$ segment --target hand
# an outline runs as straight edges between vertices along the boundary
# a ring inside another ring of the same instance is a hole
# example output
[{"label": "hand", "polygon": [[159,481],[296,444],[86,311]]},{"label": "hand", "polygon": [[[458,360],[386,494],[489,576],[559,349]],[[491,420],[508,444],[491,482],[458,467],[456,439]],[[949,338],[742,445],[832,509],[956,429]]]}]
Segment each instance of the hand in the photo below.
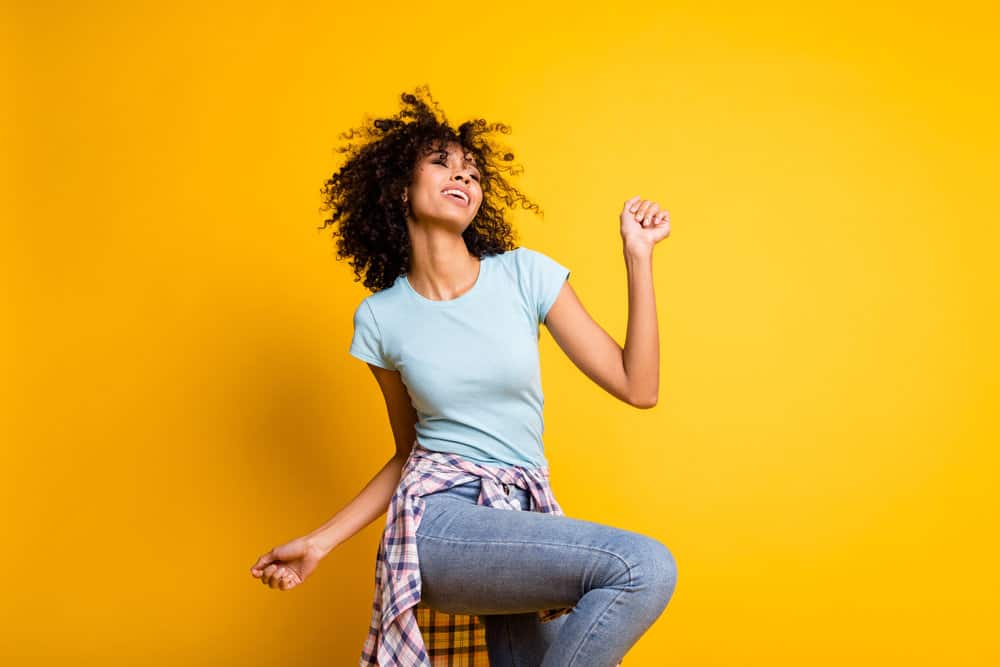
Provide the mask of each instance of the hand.
[{"label": "hand", "polygon": [[655,244],[670,235],[669,212],[660,210],[658,205],[653,201],[642,199],[637,195],[625,202],[620,218],[622,239],[625,247],[641,248],[651,250]]},{"label": "hand", "polygon": [[288,590],[300,584],[314,571],[325,554],[321,549],[304,538],[300,537],[285,544],[274,548],[260,557],[250,570],[252,576],[260,578],[262,583],[273,589]]}]

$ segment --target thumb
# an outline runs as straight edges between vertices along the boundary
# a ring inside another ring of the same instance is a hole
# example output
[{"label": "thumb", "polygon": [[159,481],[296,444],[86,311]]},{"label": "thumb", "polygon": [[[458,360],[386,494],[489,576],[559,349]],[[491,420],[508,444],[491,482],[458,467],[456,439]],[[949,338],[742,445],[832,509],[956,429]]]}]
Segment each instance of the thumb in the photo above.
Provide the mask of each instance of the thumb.
[{"label": "thumb", "polygon": [[259,574],[265,567],[273,562],[277,558],[273,549],[260,557],[250,570],[254,574]]}]

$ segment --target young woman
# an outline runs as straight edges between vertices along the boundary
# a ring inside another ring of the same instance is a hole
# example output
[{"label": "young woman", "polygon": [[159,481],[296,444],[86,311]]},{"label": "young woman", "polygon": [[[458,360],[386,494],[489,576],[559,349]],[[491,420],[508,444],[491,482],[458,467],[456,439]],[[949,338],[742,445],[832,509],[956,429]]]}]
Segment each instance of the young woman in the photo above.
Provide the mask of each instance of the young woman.
[{"label": "young woman", "polygon": [[539,210],[501,176],[514,156],[492,144],[487,135],[510,128],[476,119],[454,129],[435,114],[426,86],[401,97],[407,108],[400,114],[362,127],[366,142],[341,148],[350,158],[323,188],[332,215],[323,226],[338,224],[338,258],[349,257],[356,274],[372,292],[355,310],[351,355],[366,361],[382,392],[397,451],[351,503],[315,531],[267,552],[251,567],[251,574],[272,589],[288,590],[302,583],[327,553],[387,512],[376,563],[376,587],[371,626],[361,657],[362,666],[430,667],[445,652],[453,664],[474,665],[476,648],[430,636],[438,626],[468,619],[485,627],[478,637],[492,667],[519,665],[613,667],[662,613],[676,588],[676,562],[668,548],[650,536],[566,516],[553,495],[542,444],[543,406],[538,351],[539,324],[545,324],[560,347],[581,371],[616,398],[641,409],[655,406],[658,393],[658,333],[652,277],[653,246],[669,235],[669,215],[654,202],[635,196],[624,203],[619,222],[628,279],[629,320],[624,350],[589,316],[568,282],[569,270],[544,253],[515,245],[503,211],[516,203]]}]

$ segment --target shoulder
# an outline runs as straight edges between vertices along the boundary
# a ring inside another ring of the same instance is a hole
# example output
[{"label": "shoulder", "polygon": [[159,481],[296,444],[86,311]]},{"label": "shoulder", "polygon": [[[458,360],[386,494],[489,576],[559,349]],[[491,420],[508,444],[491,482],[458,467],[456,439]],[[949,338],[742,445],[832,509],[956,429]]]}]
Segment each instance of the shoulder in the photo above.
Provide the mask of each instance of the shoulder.
[{"label": "shoulder", "polygon": [[371,305],[371,297],[369,296],[361,301],[356,307],[353,314],[353,319],[356,330],[371,331],[371,330],[378,331],[378,326],[377,321]]},{"label": "shoulder", "polygon": [[399,278],[397,278],[393,285],[389,287],[373,293],[362,299],[355,309],[355,316],[370,317],[378,318],[382,314],[386,312],[393,307],[400,298],[401,291]]},{"label": "shoulder", "polygon": [[528,274],[551,265],[556,261],[546,253],[536,249],[524,246],[520,246],[497,256],[499,261],[509,265],[519,273]]},{"label": "shoulder", "polygon": [[568,268],[547,253],[529,247],[520,247],[512,251],[513,259],[519,273],[523,276],[545,280],[554,275],[568,274]]},{"label": "shoulder", "polygon": [[548,264],[556,261],[555,258],[548,253],[532,248],[521,246],[510,252],[514,253],[515,260],[526,266],[531,266]]},{"label": "shoulder", "polygon": [[354,313],[355,319],[370,319],[374,316],[372,304],[374,294],[366,297],[359,302],[355,308]]},{"label": "shoulder", "polygon": [[382,333],[382,313],[388,312],[384,308],[380,308],[381,299],[375,298],[378,293],[374,293],[363,299],[357,305],[353,314],[353,322],[356,330],[380,337]]},{"label": "shoulder", "polygon": [[545,287],[568,277],[570,270],[547,253],[528,247],[521,246],[496,256],[498,262],[522,289],[531,290]]}]

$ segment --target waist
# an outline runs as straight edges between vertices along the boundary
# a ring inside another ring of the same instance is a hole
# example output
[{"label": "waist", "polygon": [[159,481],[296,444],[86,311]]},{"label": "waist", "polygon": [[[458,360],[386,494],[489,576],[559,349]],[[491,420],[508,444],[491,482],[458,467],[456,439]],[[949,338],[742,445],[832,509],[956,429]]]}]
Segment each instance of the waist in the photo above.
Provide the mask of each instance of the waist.
[{"label": "waist", "polygon": [[[482,490],[482,479],[478,479],[464,483],[423,495],[425,502],[429,499],[455,501],[470,504],[477,504]],[[512,484],[501,483],[500,485],[506,499],[517,505],[523,510],[527,510],[531,507],[529,490],[521,488]]]},{"label": "waist", "polygon": [[547,463],[539,465],[529,465],[518,463],[495,462],[487,463],[459,452],[431,449],[421,444],[419,440],[414,440],[408,459],[406,470],[415,467],[443,467],[497,477],[513,474],[518,475],[528,475],[541,479],[547,479],[549,475],[549,468]]},{"label": "waist", "polygon": [[513,466],[528,468],[542,467],[548,464],[541,446],[535,439],[522,436],[516,438],[503,434],[487,435],[479,431],[471,431],[467,433],[458,433],[453,431],[437,432],[422,430],[418,427],[415,442],[425,450],[454,455],[479,464],[504,467]]}]

